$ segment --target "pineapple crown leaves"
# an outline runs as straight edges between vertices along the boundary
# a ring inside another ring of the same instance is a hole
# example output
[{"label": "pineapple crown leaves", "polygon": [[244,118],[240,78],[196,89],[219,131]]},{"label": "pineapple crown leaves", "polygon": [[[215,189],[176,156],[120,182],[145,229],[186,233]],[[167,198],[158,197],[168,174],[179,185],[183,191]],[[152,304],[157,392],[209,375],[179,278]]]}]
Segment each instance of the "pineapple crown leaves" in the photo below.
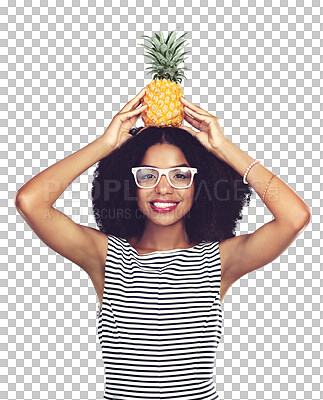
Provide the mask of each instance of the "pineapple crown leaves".
[{"label": "pineapple crown leaves", "polygon": [[149,47],[144,44],[140,44],[147,50],[145,56],[153,61],[149,63],[153,66],[146,68],[147,72],[149,71],[149,74],[154,74],[152,79],[163,79],[165,78],[180,84],[182,77],[186,79],[183,70],[191,70],[186,67],[179,67],[179,64],[185,60],[184,56],[190,52],[185,52],[179,53],[185,48],[185,41],[184,37],[187,33],[187,32],[176,39],[177,29],[176,29],[170,33],[165,41],[162,31],[161,30],[159,36],[157,33],[152,37],[144,35],[143,38],[146,38],[149,43],[152,47]]}]

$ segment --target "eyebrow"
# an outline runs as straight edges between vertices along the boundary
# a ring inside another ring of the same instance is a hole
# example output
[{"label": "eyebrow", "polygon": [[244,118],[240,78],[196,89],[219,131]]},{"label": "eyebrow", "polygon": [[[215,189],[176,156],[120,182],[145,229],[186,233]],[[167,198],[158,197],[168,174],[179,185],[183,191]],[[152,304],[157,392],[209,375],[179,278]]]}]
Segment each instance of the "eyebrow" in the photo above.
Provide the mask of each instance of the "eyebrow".
[{"label": "eyebrow", "polygon": [[[184,164],[173,166],[168,168],[184,167],[189,167],[189,164],[188,166],[185,162]],[[151,165],[150,165],[141,165],[141,167],[146,167],[159,168]]]}]

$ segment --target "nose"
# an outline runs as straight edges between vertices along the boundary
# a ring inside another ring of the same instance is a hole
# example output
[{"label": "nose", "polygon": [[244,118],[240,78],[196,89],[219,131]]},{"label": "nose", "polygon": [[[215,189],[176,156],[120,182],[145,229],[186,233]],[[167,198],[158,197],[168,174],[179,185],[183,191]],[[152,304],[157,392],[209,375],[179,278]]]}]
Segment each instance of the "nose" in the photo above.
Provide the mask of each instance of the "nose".
[{"label": "nose", "polygon": [[172,186],[169,183],[167,179],[166,174],[162,174],[162,175],[159,182],[155,187],[156,191],[161,192],[166,192],[164,191],[172,192],[173,190]]}]

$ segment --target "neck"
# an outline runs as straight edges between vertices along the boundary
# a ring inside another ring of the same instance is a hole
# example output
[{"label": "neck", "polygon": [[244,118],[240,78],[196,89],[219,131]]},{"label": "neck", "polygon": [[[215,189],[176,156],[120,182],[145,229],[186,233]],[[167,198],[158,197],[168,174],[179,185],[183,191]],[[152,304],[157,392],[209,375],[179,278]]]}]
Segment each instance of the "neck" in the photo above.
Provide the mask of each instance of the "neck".
[{"label": "neck", "polygon": [[170,250],[178,248],[184,248],[192,245],[185,230],[184,225],[184,221],[178,224],[171,226],[163,227],[165,226],[156,226],[155,224],[151,224],[147,221],[145,229],[142,235],[138,239],[135,244],[138,248],[147,250],[152,251],[161,251]]}]

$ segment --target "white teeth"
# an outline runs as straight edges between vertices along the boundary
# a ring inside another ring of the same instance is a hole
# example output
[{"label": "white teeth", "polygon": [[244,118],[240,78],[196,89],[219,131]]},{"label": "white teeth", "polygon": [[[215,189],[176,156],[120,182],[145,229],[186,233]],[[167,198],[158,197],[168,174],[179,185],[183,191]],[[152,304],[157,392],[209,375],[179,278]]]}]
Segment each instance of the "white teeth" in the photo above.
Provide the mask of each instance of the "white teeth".
[{"label": "white teeth", "polygon": [[164,208],[173,206],[177,204],[178,203],[160,203],[158,202],[154,203],[155,202],[151,203],[156,207],[160,208]]}]

